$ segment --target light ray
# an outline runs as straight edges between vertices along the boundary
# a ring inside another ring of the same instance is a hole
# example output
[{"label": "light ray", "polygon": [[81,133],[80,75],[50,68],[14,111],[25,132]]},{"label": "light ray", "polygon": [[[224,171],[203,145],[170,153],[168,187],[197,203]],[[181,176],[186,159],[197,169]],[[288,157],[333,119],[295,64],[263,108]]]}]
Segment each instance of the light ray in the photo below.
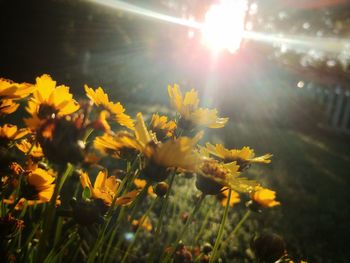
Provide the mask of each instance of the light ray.
[{"label": "light ray", "polygon": [[123,1],[115,0],[87,0],[91,2],[92,2],[112,8],[139,15],[150,18],[163,21],[188,27],[196,29],[200,29],[201,27],[201,23],[200,23],[190,20],[179,18],[163,14],[134,5]]},{"label": "light ray", "polygon": [[[346,38],[323,38],[292,35],[271,34],[251,31],[243,31],[243,38],[246,39],[261,42],[272,45],[286,44],[291,49],[298,51],[306,51],[311,49],[333,53],[350,52],[350,39]],[[202,31],[204,27],[204,24],[196,21],[184,19],[163,14],[122,1],[116,0],[88,0],[88,1],[108,7],[142,16],[187,27]]]}]

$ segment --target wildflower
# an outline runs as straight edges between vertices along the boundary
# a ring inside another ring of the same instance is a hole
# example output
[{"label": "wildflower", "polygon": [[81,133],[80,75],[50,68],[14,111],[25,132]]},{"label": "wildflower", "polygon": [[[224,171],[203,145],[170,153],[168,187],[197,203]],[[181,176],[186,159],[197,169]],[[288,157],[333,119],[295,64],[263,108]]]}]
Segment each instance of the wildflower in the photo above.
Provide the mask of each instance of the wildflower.
[{"label": "wildflower", "polygon": [[42,148],[38,142],[36,142],[32,144],[28,139],[23,139],[25,140],[22,140],[18,143],[16,145],[17,148],[24,153],[31,156],[32,157],[37,158],[41,158],[44,156]]},{"label": "wildflower", "polygon": [[[88,187],[90,191],[92,198],[96,199],[100,199],[108,206],[112,205],[114,199],[117,191],[119,187],[120,183],[115,176],[107,177],[107,171],[100,171],[97,176],[93,187],[90,180],[90,179],[87,173],[81,171],[80,177],[80,181],[83,187],[84,188]],[[139,191],[135,190],[128,193],[123,196],[116,198],[115,205],[128,205],[134,200],[137,195]]]},{"label": "wildflower", "polygon": [[217,161],[217,160],[206,158],[203,163],[200,169],[197,173],[196,187],[205,194],[212,195],[216,195],[220,193],[223,187],[227,187],[235,191],[240,192],[244,192],[248,193],[258,185],[255,181],[249,180],[243,177],[240,177],[239,167],[236,162],[226,163],[222,163]]},{"label": "wildflower", "polygon": [[[55,185],[54,183],[56,174],[51,170],[45,170],[40,168],[36,168],[31,171],[26,171],[27,173],[25,185],[21,188],[23,195],[16,204],[15,210],[20,210],[26,205],[34,205],[49,202],[53,196]],[[10,196],[10,198],[1,200],[6,204],[15,204],[15,196]],[[59,205],[60,201],[56,199],[56,204]]]},{"label": "wildflower", "polygon": [[157,138],[161,140],[165,139],[167,137],[172,137],[174,134],[176,127],[176,123],[173,121],[168,121],[168,120],[167,116],[161,116],[157,114],[153,114],[152,117],[150,125],[150,130],[155,133]]},{"label": "wildflower", "polygon": [[10,114],[16,111],[19,106],[19,104],[14,102],[10,99],[2,99],[4,100],[0,100],[0,115]]},{"label": "wildflower", "polygon": [[213,145],[209,143],[207,143],[205,149],[204,147],[204,151],[206,151],[210,154],[215,156],[221,159],[225,162],[231,162],[236,161],[238,165],[240,165],[242,171],[248,165],[252,163],[269,163],[271,162],[270,158],[272,157],[272,154],[266,154],[262,156],[256,157],[255,156],[254,150],[249,148],[250,147],[244,147],[241,149],[232,149],[230,150],[225,148],[223,145],[219,144]]},{"label": "wildflower", "polygon": [[36,83],[35,85],[36,89],[33,94],[33,97],[29,100],[28,105],[26,108],[27,112],[31,114],[31,118],[25,119],[26,125],[32,129],[37,129],[39,125],[43,122],[43,120],[57,117],[61,117],[75,112],[80,108],[79,104],[74,100],[72,95],[69,91],[69,87],[62,85],[56,87],[56,82],[48,75],[45,74],[40,77],[36,77]]},{"label": "wildflower", "polygon": [[36,87],[34,85],[27,83],[16,83],[11,80],[3,79],[5,78],[0,78],[0,99],[11,99],[15,100],[24,98],[26,97],[34,91]]},{"label": "wildflower", "polygon": [[279,202],[275,200],[276,196],[276,192],[269,189],[258,187],[257,190],[253,191],[251,195],[252,200],[261,206],[264,207],[270,208],[281,204]]},{"label": "wildflower", "polygon": [[17,140],[23,137],[29,133],[29,130],[24,128],[22,129],[18,129],[16,125],[8,124],[4,124],[6,125],[0,126],[0,140],[2,141],[9,142],[7,141]]},{"label": "wildflower", "polygon": [[148,162],[144,170],[146,177],[157,182],[165,180],[168,174],[168,168],[179,168],[190,171],[194,171],[199,167],[201,160],[198,154],[194,152],[194,147],[201,138],[203,134],[202,132],[198,133],[194,138],[184,137],[169,140],[163,143],[155,143],[147,129],[143,120],[142,113],[137,113],[137,121],[135,125],[135,133],[138,140],[143,146],[143,154],[148,158]]},{"label": "wildflower", "polygon": [[148,216],[142,216],[139,220],[134,219],[131,223],[133,229],[134,229],[135,232],[139,226],[140,227],[145,230],[149,232],[152,231],[153,227],[150,221]]},{"label": "wildflower", "polygon": [[[225,207],[228,199],[229,193],[229,188],[223,188],[225,189],[221,189],[221,191],[217,196],[220,201],[221,205]],[[233,205],[240,202],[240,198],[238,193],[234,191],[231,191],[231,195],[229,203],[230,208],[231,207],[235,206]]]},{"label": "wildflower", "polygon": [[81,127],[79,118],[75,119],[70,118],[70,115],[65,117],[61,118],[50,119],[44,122],[37,131],[37,139],[41,146],[46,157],[51,161],[56,163],[65,164],[68,162],[75,164],[83,160],[83,152],[85,148],[85,144],[82,138],[84,134],[84,127]]},{"label": "wildflower", "polygon": [[134,159],[138,152],[142,152],[142,146],[134,136],[127,132],[120,132],[115,135],[110,134],[106,133],[101,136],[95,138],[94,143],[94,147],[99,151],[104,154],[109,154],[114,158],[130,160]]},{"label": "wildflower", "polygon": [[168,87],[168,92],[170,99],[171,104],[175,109],[181,115],[181,119],[179,120],[179,124],[182,128],[187,129],[191,129],[197,126],[202,126],[212,128],[220,128],[224,127],[228,120],[228,118],[219,118],[217,115],[218,113],[216,109],[198,108],[199,100],[197,91],[193,90],[186,92],[184,98],[178,85],[174,84],[173,88],[170,84]]},{"label": "wildflower", "polygon": [[[116,103],[113,103],[113,102],[109,100],[108,94],[105,93],[101,87],[100,87],[95,90],[94,90],[86,85],[84,86],[87,97],[97,106],[99,106],[106,110],[112,114],[115,121],[121,125],[130,129],[133,129],[134,123],[130,116],[126,114],[125,115],[125,110],[121,103],[120,102]],[[105,114],[104,118],[106,118],[110,117]]]},{"label": "wildflower", "polygon": [[[133,182],[136,187],[138,190],[142,190],[147,184],[146,180],[141,179],[137,178],[133,180]],[[147,190],[148,195],[153,198],[155,198],[157,196],[155,192],[153,191],[153,187],[151,186],[149,186]]]}]

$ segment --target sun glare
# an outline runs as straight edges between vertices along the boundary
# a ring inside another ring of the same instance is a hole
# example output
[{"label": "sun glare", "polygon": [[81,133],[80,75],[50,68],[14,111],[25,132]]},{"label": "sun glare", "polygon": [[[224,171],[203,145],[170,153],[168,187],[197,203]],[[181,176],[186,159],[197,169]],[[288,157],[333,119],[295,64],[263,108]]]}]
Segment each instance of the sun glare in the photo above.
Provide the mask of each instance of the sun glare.
[{"label": "sun glare", "polygon": [[226,49],[232,53],[239,49],[243,37],[244,31],[244,25],[245,17],[247,9],[247,0],[223,0],[216,4],[211,6],[207,12],[205,16],[205,20],[201,29],[202,33],[202,43],[215,51]]}]

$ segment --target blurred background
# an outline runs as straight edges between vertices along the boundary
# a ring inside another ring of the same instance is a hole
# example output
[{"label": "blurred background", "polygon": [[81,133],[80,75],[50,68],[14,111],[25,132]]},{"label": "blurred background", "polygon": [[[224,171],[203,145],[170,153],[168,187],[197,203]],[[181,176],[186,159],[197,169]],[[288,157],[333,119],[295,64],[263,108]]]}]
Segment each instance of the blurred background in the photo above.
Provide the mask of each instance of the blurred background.
[{"label": "blurred background", "polygon": [[[207,106],[218,108],[222,116],[230,117],[231,123],[226,129],[210,131],[212,142],[223,142],[229,147],[252,146],[259,155],[270,151],[274,156],[272,166],[252,168],[252,176],[260,177],[266,185],[276,190],[282,206],[263,215],[258,215],[251,220],[250,225],[259,220],[258,226],[284,236],[291,255],[298,259],[305,259],[311,262],[350,262],[350,253],[348,247],[350,232],[349,223],[350,139],[350,74],[350,1],[344,0],[246,0],[241,13],[237,13],[238,7],[232,9],[228,19],[214,25],[214,33],[203,38],[204,33],[195,26],[183,26],[178,20],[188,24],[194,21],[201,23],[208,20],[208,13],[225,1],[201,0],[171,0],[127,1],[130,13],[120,8],[124,2],[109,0],[84,1],[80,0],[1,0],[0,5],[0,25],[2,36],[0,43],[0,76],[19,82],[35,82],[35,77],[47,72],[59,83],[68,85],[75,94],[82,96],[84,83],[94,87],[102,86],[110,95],[114,101],[121,101],[132,115],[138,110],[167,112],[167,84],[178,83],[183,89],[198,88],[203,103]],[[231,38],[235,41],[232,45],[226,46],[212,40]],[[167,22],[161,15],[177,18],[175,22]],[[145,10],[158,14],[158,18],[150,18]],[[136,14],[134,10],[140,10],[147,15]],[[241,30],[234,26],[242,22]],[[249,233],[249,223],[245,231]]]}]

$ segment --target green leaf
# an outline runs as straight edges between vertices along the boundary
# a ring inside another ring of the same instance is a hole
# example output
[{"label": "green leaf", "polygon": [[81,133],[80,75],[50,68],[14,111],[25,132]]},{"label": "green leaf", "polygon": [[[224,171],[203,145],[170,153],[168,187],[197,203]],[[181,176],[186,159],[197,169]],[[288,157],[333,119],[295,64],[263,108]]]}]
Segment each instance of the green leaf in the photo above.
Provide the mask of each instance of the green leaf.
[{"label": "green leaf", "polygon": [[91,192],[89,187],[85,187],[82,193],[82,197],[85,201],[86,200],[91,198]]}]

